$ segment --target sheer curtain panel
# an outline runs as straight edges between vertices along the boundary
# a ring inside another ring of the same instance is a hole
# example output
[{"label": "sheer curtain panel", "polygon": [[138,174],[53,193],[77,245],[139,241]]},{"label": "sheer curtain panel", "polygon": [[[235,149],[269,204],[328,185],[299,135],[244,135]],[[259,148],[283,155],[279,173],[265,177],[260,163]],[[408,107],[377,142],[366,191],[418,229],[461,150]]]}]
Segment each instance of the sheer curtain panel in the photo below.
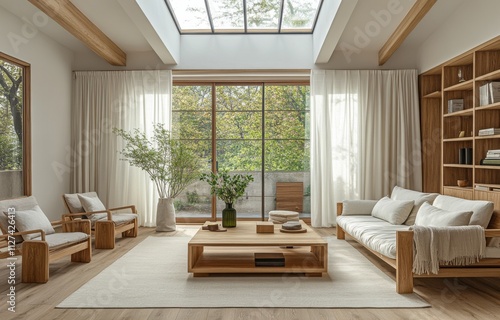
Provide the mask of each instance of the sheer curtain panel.
[{"label": "sheer curtain panel", "polygon": [[172,79],[171,71],[165,70],[146,71],[106,71],[74,72],[73,95],[71,151],[72,161],[71,180],[71,192],[96,191],[105,204],[111,207],[135,203],[140,217],[140,225],[151,227],[156,225],[156,206],[158,198],[156,189],[146,173],[122,160],[119,152],[124,146],[121,139],[112,132],[114,127],[130,131],[137,128],[148,135],[152,132],[153,123],[163,123],[166,129],[171,129],[171,101]]},{"label": "sheer curtain panel", "polygon": [[395,185],[420,191],[422,185],[420,127],[417,76],[417,70],[313,70],[311,74],[311,215],[312,225],[316,227],[327,227],[335,224],[336,210],[336,203],[348,199],[379,199],[388,194]]}]

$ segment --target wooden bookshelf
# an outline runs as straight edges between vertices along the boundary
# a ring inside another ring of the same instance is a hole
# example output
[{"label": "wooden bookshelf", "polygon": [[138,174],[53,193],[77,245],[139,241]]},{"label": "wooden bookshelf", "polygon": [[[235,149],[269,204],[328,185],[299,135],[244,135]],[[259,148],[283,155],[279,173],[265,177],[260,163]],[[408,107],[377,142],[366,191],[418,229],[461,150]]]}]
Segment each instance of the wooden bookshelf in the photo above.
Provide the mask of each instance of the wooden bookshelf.
[{"label": "wooden bookshelf", "polygon": [[[425,192],[437,192],[468,199],[478,199],[491,201],[495,202],[495,209],[500,211],[500,166],[480,165],[481,159],[485,158],[487,151],[493,149],[500,149],[500,135],[478,136],[479,130],[493,127],[500,128],[500,102],[487,105],[480,106],[479,87],[491,81],[500,81],[500,36],[489,41],[458,56],[420,75],[420,87],[422,130],[433,128],[439,128],[439,138],[436,142],[436,133],[429,134],[422,131],[422,140],[427,150],[440,150],[439,157],[433,154],[423,152],[423,176]],[[459,164],[459,148],[472,148],[472,164]],[[448,102],[452,99],[464,99],[464,110],[448,113]],[[469,181],[468,186],[464,188],[458,187],[455,180],[464,179]],[[489,190],[475,190],[476,185],[484,186]],[[462,138],[458,136],[463,130],[465,134]]]}]

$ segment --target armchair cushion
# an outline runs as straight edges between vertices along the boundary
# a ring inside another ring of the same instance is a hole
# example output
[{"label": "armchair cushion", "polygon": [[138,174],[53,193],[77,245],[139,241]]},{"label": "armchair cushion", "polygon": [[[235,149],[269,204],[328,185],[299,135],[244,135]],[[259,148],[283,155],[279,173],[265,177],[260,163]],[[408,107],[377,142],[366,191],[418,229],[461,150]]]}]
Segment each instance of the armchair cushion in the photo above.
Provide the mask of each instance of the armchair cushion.
[{"label": "armchair cushion", "polygon": [[131,213],[122,213],[118,214],[113,214],[112,217],[113,222],[118,226],[129,222],[137,218],[138,216],[137,214]]},{"label": "armchair cushion", "polygon": [[[83,208],[85,212],[89,212],[102,211],[107,209],[94,192],[95,195],[92,195],[78,194],[78,198],[81,203]],[[89,216],[89,221],[90,219],[92,223],[96,221],[107,217],[107,213],[97,213],[99,214],[94,214]]]},{"label": "armchair cushion", "polygon": [[427,203],[423,203],[419,210],[416,218],[415,225],[426,226],[440,227],[453,226],[465,226],[469,225],[470,219],[472,215],[472,211],[449,211],[438,208]]},{"label": "armchair cushion", "polygon": [[[8,232],[8,219],[6,215],[2,214],[2,212],[8,212],[8,209],[12,207],[18,210],[26,210],[34,208],[37,204],[36,198],[33,195],[28,197],[24,197],[15,199],[9,199],[0,201],[0,228],[4,234]],[[16,242],[17,244],[23,241],[22,236],[15,236]]]},{"label": "armchair cushion", "polygon": [[[37,204],[34,208],[26,210],[16,210],[15,215],[16,229],[21,232],[26,231],[40,229],[44,231],[47,235],[55,233],[55,231],[50,222],[46,216]],[[24,240],[30,240],[41,235],[38,233],[33,233],[31,234],[26,234],[22,235]],[[3,213],[7,216],[7,211]]]},{"label": "armchair cushion", "polygon": [[[85,233],[81,232],[66,232],[61,233],[57,233],[46,235],[45,240],[47,243],[50,250],[54,250],[62,247],[77,243],[82,242],[88,239],[89,235]],[[41,237],[36,237],[30,240],[41,240]]]},{"label": "armchair cushion", "polygon": [[[70,212],[71,213],[80,213],[85,212],[85,210],[82,205],[78,196],[78,194],[74,193],[76,194],[64,194],[64,199],[67,205]],[[96,192],[88,192],[86,193],[81,193],[80,195],[91,197],[97,197],[97,196]]]},{"label": "armchair cushion", "polygon": [[386,221],[392,224],[397,225],[401,225],[408,217],[412,209],[414,204],[414,200],[393,200],[388,197],[384,197],[377,202],[373,208],[372,212],[372,216]]}]

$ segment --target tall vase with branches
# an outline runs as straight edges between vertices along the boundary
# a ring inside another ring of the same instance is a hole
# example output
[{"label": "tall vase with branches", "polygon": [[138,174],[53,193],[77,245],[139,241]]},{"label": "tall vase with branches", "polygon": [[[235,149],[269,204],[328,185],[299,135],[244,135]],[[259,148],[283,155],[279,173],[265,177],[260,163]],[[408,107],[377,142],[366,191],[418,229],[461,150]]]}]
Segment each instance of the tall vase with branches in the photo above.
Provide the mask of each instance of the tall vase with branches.
[{"label": "tall vase with branches", "polygon": [[145,133],[138,129],[128,132],[122,129],[114,128],[113,132],[125,141],[125,147],[120,152],[124,160],[128,161],[131,165],[139,168],[145,171],[150,177],[157,189],[159,197],[157,209],[157,231],[175,231],[175,209],[173,203],[175,198],[190,184],[199,179],[201,172],[200,158],[186,144],[181,141],[171,137],[171,132],[164,128],[163,124],[154,124],[153,135],[149,140]]}]

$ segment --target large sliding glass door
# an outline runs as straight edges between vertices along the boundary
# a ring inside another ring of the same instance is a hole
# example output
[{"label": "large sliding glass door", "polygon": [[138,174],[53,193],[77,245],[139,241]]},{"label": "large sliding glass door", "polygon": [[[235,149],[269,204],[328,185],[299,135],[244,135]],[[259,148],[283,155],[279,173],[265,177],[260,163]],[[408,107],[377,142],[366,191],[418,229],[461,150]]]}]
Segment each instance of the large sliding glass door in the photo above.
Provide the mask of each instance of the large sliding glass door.
[{"label": "large sliding glass door", "polygon": [[[277,186],[289,183],[299,185],[301,189],[292,200],[297,203],[302,218],[308,218],[310,214],[309,191],[309,86],[304,84],[272,84],[258,83],[216,84],[186,84],[180,85],[174,83],[173,98],[173,128],[179,138],[191,144],[204,160],[207,172],[213,169],[226,170],[232,173],[252,174],[255,180],[249,186],[245,195],[235,203],[239,218],[267,219],[268,211],[277,209]],[[190,221],[220,217],[224,203],[211,197],[208,184],[200,181],[190,186],[175,202],[179,220]]]},{"label": "large sliding glass door", "polygon": [[[222,85],[216,87],[216,119],[215,123],[216,133],[217,166],[219,170],[226,170],[232,173],[252,174],[254,181],[247,187],[245,195],[234,204],[240,218],[248,217],[255,218],[261,217],[262,209],[262,131],[263,121],[262,117],[263,85]],[[220,216],[225,204],[218,199],[217,204],[217,216]]]}]

